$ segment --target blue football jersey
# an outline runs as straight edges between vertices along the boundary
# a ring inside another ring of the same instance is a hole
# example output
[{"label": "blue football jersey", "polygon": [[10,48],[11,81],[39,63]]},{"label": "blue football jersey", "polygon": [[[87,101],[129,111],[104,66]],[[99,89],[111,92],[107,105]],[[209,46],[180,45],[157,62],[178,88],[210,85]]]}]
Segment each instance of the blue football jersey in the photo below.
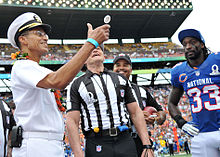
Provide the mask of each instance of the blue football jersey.
[{"label": "blue football jersey", "polygon": [[191,107],[191,110],[193,121],[198,127],[201,132],[206,132],[215,131],[220,128],[220,53],[211,53],[208,57],[202,64],[194,68],[190,67],[186,61],[177,65],[172,69],[171,74],[171,82],[174,87],[183,88],[188,96]]}]

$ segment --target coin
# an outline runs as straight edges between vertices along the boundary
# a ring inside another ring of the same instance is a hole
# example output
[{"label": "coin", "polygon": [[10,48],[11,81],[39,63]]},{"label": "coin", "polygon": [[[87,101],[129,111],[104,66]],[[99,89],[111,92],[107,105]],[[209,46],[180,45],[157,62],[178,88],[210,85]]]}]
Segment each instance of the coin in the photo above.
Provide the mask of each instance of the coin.
[{"label": "coin", "polygon": [[110,15],[106,15],[104,18],[104,23],[106,23],[106,24],[110,23],[111,19],[111,16]]}]

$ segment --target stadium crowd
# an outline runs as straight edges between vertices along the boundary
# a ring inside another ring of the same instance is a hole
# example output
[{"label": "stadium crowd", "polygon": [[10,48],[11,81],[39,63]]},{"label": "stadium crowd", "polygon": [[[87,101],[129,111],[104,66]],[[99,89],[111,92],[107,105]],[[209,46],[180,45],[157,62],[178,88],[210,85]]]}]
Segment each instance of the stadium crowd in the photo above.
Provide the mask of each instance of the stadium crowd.
[{"label": "stadium crowd", "polygon": [[[152,131],[152,135],[151,137],[154,143],[154,147],[156,152],[161,154],[165,154],[169,153],[169,149],[168,139],[172,139],[174,143],[174,151],[175,153],[184,152],[185,149],[184,144],[185,141],[190,142],[189,137],[189,136],[182,131],[183,130],[178,129],[176,124],[175,122],[170,116],[168,112],[168,105],[167,107],[169,93],[170,93],[171,88],[170,84],[165,86],[155,87],[154,88],[150,87],[148,89],[150,92],[161,106],[163,106],[164,109],[167,113],[167,118],[163,125],[161,126],[155,124],[155,125],[150,127],[151,133]],[[190,121],[192,117],[191,116],[190,106],[187,98],[185,94],[184,97],[181,99],[179,107],[182,113],[183,111],[183,117],[186,119]]]},{"label": "stadium crowd", "polygon": [[[105,47],[105,58],[108,59],[112,59],[116,56],[121,53],[125,53],[129,55],[132,58],[152,58],[171,57],[175,57],[184,56],[183,49],[178,45],[174,43],[170,42],[164,42],[162,43],[147,43],[125,44],[121,45],[117,44],[106,44]],[[57,61],[70,60],[76,53],[81,47],[83,45],[48,45],[49,47],[49,52],[42,56],[41,60],[53,60]],[[1,44],[0,47],[0,59],[3,60],[11,60],[11,55],[12,53],[16,53],[17,50],[14,48],[9,44]]]}]

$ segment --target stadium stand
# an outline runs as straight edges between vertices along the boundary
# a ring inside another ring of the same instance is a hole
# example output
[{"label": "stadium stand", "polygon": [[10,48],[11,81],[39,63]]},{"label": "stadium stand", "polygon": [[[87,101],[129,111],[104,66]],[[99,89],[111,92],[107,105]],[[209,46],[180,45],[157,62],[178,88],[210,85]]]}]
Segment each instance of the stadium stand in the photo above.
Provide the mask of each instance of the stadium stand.
[{"label": "stadium stand", "polygon": [[[176,57],[183,56],[183,48],[178,45],[174,43],[170,42],[166,42],[162,43],[141,43],[125,44],[121,45],[117,44],[105,44],[105,49],[106,59],[112,59],[117,55],[121,53],[125,53],[129,55],[132,58],[155,58],[172,57]],[[42,60],[68,60],[80,49],[82,45],[79,44],[75,45],[58,45],[52,44],[50,45],[49,46],[49,53],[45,54]],[[7,44],[1,44],[0,46],[0,50],[1,58],[5,60],[11,60],[11,55],[12,53],[16,53],[17,49],[13,48],[11,45]]]}]

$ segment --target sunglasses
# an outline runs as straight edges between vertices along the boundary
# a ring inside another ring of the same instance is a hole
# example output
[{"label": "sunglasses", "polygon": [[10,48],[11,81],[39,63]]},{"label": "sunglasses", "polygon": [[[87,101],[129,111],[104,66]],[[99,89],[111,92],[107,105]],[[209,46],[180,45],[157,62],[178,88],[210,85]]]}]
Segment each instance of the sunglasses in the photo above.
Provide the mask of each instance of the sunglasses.
[{"label": "sunglasses", "polygon": [[34,31],[30,31],[24,32],[25,33],[21,34],[22,36],[30,34],[34,34],[40,37],[45,37],[49,38],[47,34],[44,32],[42,32],[38,30]]}]

